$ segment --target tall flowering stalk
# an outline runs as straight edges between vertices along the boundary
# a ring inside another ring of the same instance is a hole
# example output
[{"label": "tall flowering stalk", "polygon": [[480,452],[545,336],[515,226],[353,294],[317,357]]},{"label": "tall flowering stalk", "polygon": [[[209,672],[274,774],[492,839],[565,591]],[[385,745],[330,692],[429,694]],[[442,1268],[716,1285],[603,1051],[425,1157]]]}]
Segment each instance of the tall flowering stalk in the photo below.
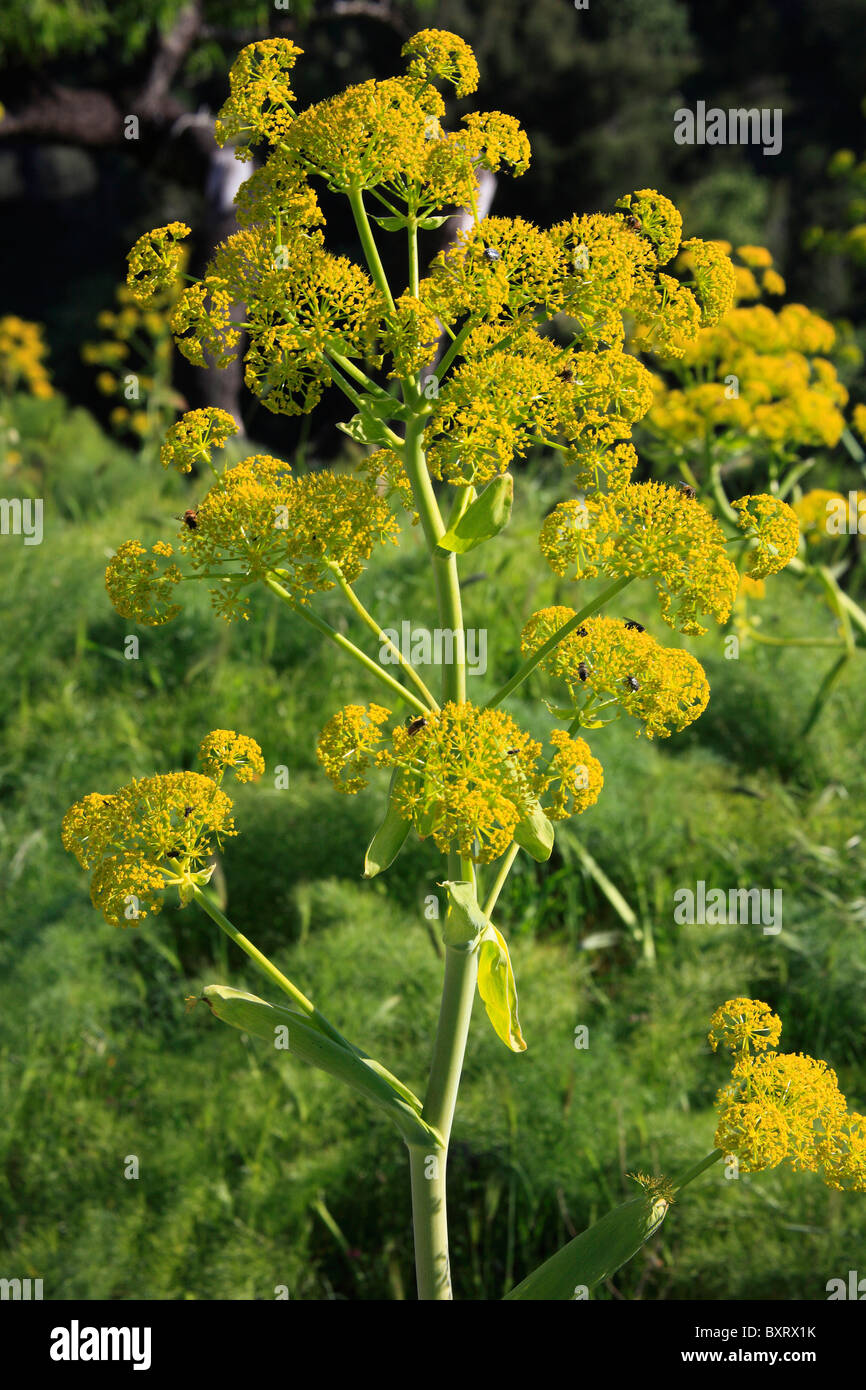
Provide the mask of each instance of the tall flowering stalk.
[{"label": "tall flowering stalk", "polygon": [[[632,582],[649,581],[667,629],[697,636],[728,618],[740,581],[725,532],[688,489],[631,480],[637,460],[629,435],[652,403],[651,373],[624,348],[623,315],[672,343],[687,345],[731,307],[735,272],[716,244],[688,241],[685,279],[664,272],[680,247],[681,219],[673,204],[652,189],[628,194],[609,215],[576,215],[545,231],[520,218],[479,217],[423,271],[419,235],[475,202],[478,170],[524,172],[531,156],[526,135],[508,114],[472,112],[449,131],[441,85],[464,97],[478,85],[475,58],[460,37],[428,29],[405,44],[406,75],[362,83],[297,114],[290,75],[301,50],[281,38],[252,44],[237,58],[215,134],[246,160],[262,145],[265,158],[237,195],[241,230],[218,248],[202,279],[190,282],[177,300],[171,323],[179,349],[194,363],[227,364],[242,348],[248,387],[276,414],[307,414],[329,388],[341,390],[355,411],[342,429],[368,450],[354,474],[325,469],[300,475],[280,459],[257,454],[227,469],[213,461],[234,423],[219,410],[191,411],[171,428],[161,454],[165,467],[209,469],[214,481],[184,517],[175,543],[126,541],[107,566],[107,591],[120,614],[157,627],[179,613],[184,583],[204,580],[226,621],[247,620],[254,591],[265,590],[355,661],[377,702],[351,704],[329,716],[318,741],[318,759],[339,792],[353,795],[381,771],[391,776],[384,818],[363,859],[366,878],[388,870],[411,835],[432,839],[445,860],[444,979],[424,1098],[350,1041],[215,906],[205,887],[222,837],[235,833],[221,779],[229,767],[248,779],[264,767],[257,744],[219,729],[201,745],[203,771],[143,780],[109,797],[87,797],[67,814],[64,840],[93,874],[92,897],[111,922],[136,922],[173,887],[208,913],[289,1001],[277,1004],[219,985],[203,992],[217,1017],[290,1050],[361,1092],[393,1120],[409,1149],[418,1289],[422,1299],[451,1298],[446,1197],[447,1155],[476,988],[498,1037],[515,1054],[524,1050],[510,950],[492,918],[517,853],[548,859],[557,822],[588,811],[603,790],[603,766],[583,735],[625,713],[650,737],[667,737],[701,715],[710,692],[699,661],[630,620],[601,612]],[[459,556],[496,538],[508,522],[519,464],[539,444],[560,457],[567,493],[542,524],[539,550],[555,575],[594,584],[569,606],[549,607],[527,617],[521,636],[523,662],[482,705],[469,699]],[[400,514],[420,525],[441,622],[454,647],[430,689],[352,586],[380,549],[401,542]],[[676,1184],[640,1177],[641,1192],[512,1290],[513,1298],[570,1297],[576,1284],[589,1287],[629,1258],[663,1218],[676,1191],[706,1166],[706,1159]],[[760,494],[734,504],[746,570],[761,578],[784,567],[797,550],[797,519],[784,501]],[[143,301],[175,283],[189,228],[176,222],[142,236],[130,252],[129,286]],[[531,675],[556,686],[547,750],[501,706]],[[349,201],[366,269],[326,249],[316,181]],[[392,658],[389,669],[319,615],[316,600],[332,590]],[[377,247],[382,232],[400,237],[406,250],[406,283],[391,285]]]}]

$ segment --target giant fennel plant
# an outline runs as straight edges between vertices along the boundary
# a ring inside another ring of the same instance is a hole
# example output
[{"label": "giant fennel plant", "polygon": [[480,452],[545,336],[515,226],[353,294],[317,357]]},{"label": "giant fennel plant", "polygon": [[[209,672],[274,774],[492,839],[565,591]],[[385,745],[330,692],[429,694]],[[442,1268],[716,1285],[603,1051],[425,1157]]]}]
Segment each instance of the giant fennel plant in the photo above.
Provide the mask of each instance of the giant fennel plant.
[{"label": "giant fennel plant", "polygon": [[[339,792],[353,795],[379,770],[391,777],[382,822],[362,861],[368,879],[390,868],[409,836],[431,837],[442,857],[444,980],[424,1098],[342,1033],[226,916],[207,889],[217,849],[236,832],[224,777],[252,780],[265,770],[261,751],[252,738],[217,728],[201,743],[201,771],[144,777],[109,795],[89,794],[66,814],[63,841],[92,875],[92,900],[111,924],[131,925],[158,911],[169,892],[207,912],[282,994],[279,1003],[213,984],[203,994],[215,1015],[353,1086],[391,1119],[408,1147],[419,1296],[450,1299],[446,1182],[448,1148],[476,988],[498,1037],[516,1054],[524,1049],[509,947],[492,919],[511,866],[521,850],[541,862],[550,855],[556,822],[585,813],[602,793],[603,767],[584,737],[624,712],[650,737],[666,737],[696,720],[708,703],[708,681],[693,654],[604,609],[629,585],[645,579],[655,586],[662,625],[695,636],[728,618],[740,584],[729,538],[689,488],[631,480],[637,461],[630,434],[653,400],[651,373],[624,346],[623,315],[684,346],[731,308],[735,276],[728,256],[712,242],[687,241],[687,279],[663,271],[680,249],[681,219],[673,204],[652,189],[624,196],[610,214],[573,216],[546,231],[519,217],[479,217],[422,271],[418,234],[438,228],[459,207],[475,208],[478,170],[524,172],[530,153],[526,135],[508,114],[472,112],[448,130],[440,86],[471,94],[479,77],[472,50],[455,35],[427,29],[406,42],[406,75],[361,84],[296,113],[290,72],[301,50],[282,38],[253,43],[238,56],[215,134],[246,160],[262,145],[264,159],[237,194],[239,229],[177,298],[171,324],[179,349],[194,363],[226,364],[245,341],[245,382],[270,411],[288,416],[311,411],[327,388],[341,390],[355,409],[343,429],[367,450],[356,472],[325,469],[299,474],[279,459],[257,454],[222,470],[213,459],[236,425],[217,409],[192,410],[170,428],[161,454],[165,467],[211,469],[214,481],[184,517],[174,544],[125,541],[107,566],[106,587],[119,614],[156,627],[174,618],[185,583],[204,581],[227,621],[248,619],[252,594],[261,588],[338,646],[379,700],[333,711],[318,740],[318,759]],[[638,1175],[639,1192],[524,1279],[509,1298],[578,1298],[634,1254],[663,1218],[676,1193],[726,1150],[762,1168],[795,1153],[849,1186],[863,1180],[862,1119],[849,1119],[823,1065],[749,1050],[767,1006],[735,999],[713,1035],[734,1036],[739,1052],[714,1151],[675,1181]],[[482,705],[468,699],[459,556],[494,540],[508,522],[520,460],[540,444],[559,456],[564,495],[541,526],[540,554],[555,573],[575,583],[575,603],[529,614],[521,633],[522,663]],[[431,689],[352,587],[378,549],[401,541],[400,516],[420,525],[449,652]],[[736,500],[736,557],[751,576],[772,575],[796,553],[799,527],[790,506],[769,494]],[[140,237],[129,256],[129,288],[142,301],[171,289],[182,262],[187,226],[174,222]],[[316,182],[349,200],[366,268],[326,249]],[[515,690],[541,669],[561,692],[541,716],[551,726],[546,750],[503,706]],[[317,596],[334,589],[392,659],[386,667],[317,612]],[[407,283],[390,285],[376,244],[382,232],[403,239]]]}]

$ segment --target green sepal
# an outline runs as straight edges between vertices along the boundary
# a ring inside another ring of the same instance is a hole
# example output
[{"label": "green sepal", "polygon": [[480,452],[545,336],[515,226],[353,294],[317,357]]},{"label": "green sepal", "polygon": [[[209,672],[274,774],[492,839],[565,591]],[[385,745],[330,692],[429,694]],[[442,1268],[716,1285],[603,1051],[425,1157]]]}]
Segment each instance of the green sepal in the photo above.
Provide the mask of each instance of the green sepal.
[{"label": "green sepal", "polygon": [[505,1300],[573,1301],[579,1288],[589,1290],[613,1274],[633,1257],[661,1225],[670,1205],[668,1198],[649,1192],[632,1198],[614,1209],[563,1247],[505,1295]]},{"label": "green sepal", "polygon": [[515,1052],[523,1052],[527,1046],[520,1029],[516,985],[507,945],[500,932],[490,922],[479,943],[478,990],[495,1033],[509,1049]]},{"label": "green sepal", "polygon": [[387,442],[383,424],[366,411],[357,412],[348,422],[338,422],[337,427],[356,442],[381,446]]},{"label": "green sepal", "polygon": [[406,419],[406,409],[399,400],[394,397],[386,396],[378,397],[367,394],[364,398],[364,411],[376,419],[386,422],[395,419]]},{"label": "green sepal", "polygon": [[550,713],[560,720],[567,720],[571,722],[579,715],[580,711],[577,707],[564,707],[556,706],[551,702],[545,699],[543,702]]},{"label": "green sepal", "polygon": [[364,866],[364,878],[369,879],[387,869],[395,860],[407,838],[411,827],[411,822],[403,818],[395,807],[393,793],[397,775],[397,768],[392,774],[389,792],[389,800],[384,820],[375,834],[366,852]]},{"label": "green sepal", "polygon": [[469,949],[473,947],[488,924],[486,916],[478,903],[474,884],[468,881],[445,881],[439,885],[447,890],[449,901],[443,928],[443,939],[447,945]]},{"label": "green sepal", "polygon": [[364,1095],[394,1121],[407,1143],[420,1144],[439,1141],[438,1133],[421,1118],[422,1101],[378,1063],[348,1045],[342,1045],[323,1032],[305,1015],[287,1006],[272,1004],[256,996],[223,985],[209,985],[203,991],[203,996],[214,1014],[226,1023],[274,1045],[278,1038],[276,1030],[283,1026],[286,1030],[286,1051],[330,1074]]},{"label": "green sepal", "polygon": [[446,223],[449,219],[458,214],[449,214],[445,215],[433,215],[422,219],[417,222],[418,229],[423,230],[437,230]]},{"label": "green sepal", "polygon": [[409,227],[409,218],[404,214],[398,214],[393,216],[385,216],[383,217],[372,215],[372,220],[385,230],[395,232]]},{"label": "green sepal", "polygon": [[550,857],[554,842],[554,827],[537,800],[515,829],[514,840],[538,862],[544,862]]},{"label": "green sepal", "polygon": [[465,554],[500,533],[509,522],[512,510],[514,481],[512,476],[507,473],[493,479],[484,490],[456,521],[452,522],[437,544],[443,550],[460,554]]}]

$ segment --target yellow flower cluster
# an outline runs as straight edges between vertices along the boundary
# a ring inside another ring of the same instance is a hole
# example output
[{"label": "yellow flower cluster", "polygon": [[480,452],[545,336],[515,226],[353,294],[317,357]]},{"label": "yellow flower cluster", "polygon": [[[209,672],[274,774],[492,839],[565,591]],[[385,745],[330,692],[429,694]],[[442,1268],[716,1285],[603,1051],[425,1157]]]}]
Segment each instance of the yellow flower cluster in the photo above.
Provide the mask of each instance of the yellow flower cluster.
[{"label": "yellow flower cluster", "polygon": [[[209,490],[195,512],[195,525],[183,527],[183,547],[195,568],[209,571],[241,563],[242,569],[226,569],[226,574],[243,575],[250,581],[274,572],[299,602],[305,602],[311,593],[332,588],[335,582],[329,566],[337,564],[348,583],[358,578],[375,545],[397,540],[398,526],[388,504],[365,479],[345,477],[325,469],[294,478],[288,465],[269,456],[256,455],[225,471]],[[222,607],[225,617],[236,616]]]},{"label": "yellow flower cluster", "polygon": [[[452,143],[463,148],[471,159],[473,169],[483,167],[493,172],[497,172],[506,164],[514,176],[521,176],[529,166],[531,154],[528,138],[517,120],[512,116],[499,112],[470,112],[463,116],[462,122],[464,129],[458,133]],[[449,151],[453,159],[455,152]]]},{"label": "yellow flower cluster", "polygon": [[242,228],[277,218],[283,236],[298,229],[311,228],[324,224],[324,218],[314,190],[308,181],[304,170],[298,166],[289,152],[279,147],[273,151],[265,164],[244,180],[235,196],[238,223]]},{"label": "yellow flower cluster", "polygon": [[[248,599],[243,591],[255,582],[270,577],[279,581],[297,603],[305,603],[312,593],[334,588],[337,569],[349,584],[359,577],[376,544],[398,541],[399,528],[388,502],[388,494],[398,490],[407,506],[413,505],[407,479],[397,476],[398,459],[381,450],[391,482],[382,492],[376,482],[384,467],[373,458],[365,461],[370,479],[343,476],[326,469],[294,478],[288,463],[258,454],[219,474],[199,504],[183,513],[179,548],[189,558],[193,571],[208,576],[214,608],[228,620],[247,617]],[[160,541],[149,551],[136,539],[122,544],[106,569],[106,588],[118,613],[149,625],[166,624],[181,611],[171,590],[185,577],[175,563],[163,568],[158,560],[172,557],[172,546]],[[185,416],[168,442],[172,457],[182,462],[210,449],[232,422],[225,413],[207,409]]]},{"label": "yellow flower cluster", "polygon": [[46,399],[54,394],[49,373],[45,365],[48,349],[44,341],[42,326],[15,316],[0,316],[0,388],[6,394],[22,387],[37,398]]},{"label": "yellow flower cluster", "polygon": [[[81,357],[86,363],[104,368],[95,379],[99,392],[119,399],[109,415],[112,425],[119,431],[130,431],[141,438],[160,435],[167,420],[181,404],[181,399],[173,390],[170,382],[173,348],[169,319],[178,294],[177,282],[173,282],[149,297],[144,305],[124,283],[115,292],[116,308],[100,311],[96,324],[107,336],[97,342],[89,342],[82,345]],[[186,264],[186,248],[180,248],[179,269]]]},{"label": "yellow flower cluster", "polygon": [[368,784],[366,774],[371,765],[381,765],[382,756],[379,749],[384,737],[382,727],[390,717],[391,710],[375,704],[364,706],[352,704],[337,712],[322,729],[317,745],[317,756],[327,775],[338,790],[347,794],[356,794]]},{"label": "yellow flower cluster", "polygon": [[218,114],[215,126],[215,139],[222,148],[230,139],[243,141],[235,156],[246,160],[254,157],[251,146],[264,141],[274,146],[285,137],[293,118],[294,94],[291,89],[289,74],[302,50],[287,39],[273,38],[253,43],[242,49],[229,74],[230,95]]},{"label": "yellow flower cluster", "polygon": [[603,787],[603,771],[601,762],[592,755],[588,744],[582,737],[573,737],[564,730],[554,728],[549,736],[555,752],[548,765],[548,770],[551,780],[547,789],[550,798],[544,808],[548,818],[556,822],[581,813],[597,802]]},{"label": "yellow flower cluster", "polygon": [[170,558],[174,551],[168,543],[158,541],[151,549],[151,553],[137,540],[129,540],[120,545],[106,568],[105,577],[106,589],[113,606],[120,615],[149,626],[159,626],[170,622],[181,610],[180,605],[173,601],[172,589],[183,577],[176,563],[162,569],[156,557]]},{"label": "yellow flower cluster", "polygon": [[349,706],[328,720],[319,740],[317,757],[338,790],[353,794],[366,785],[366,773],[372,765],[394,769],[392,799],[399,814],[413,825],[420,838],[431,836],[442,853],[453,850],[480,863],[491,862],[506,850],[520,824],[534,813],[544,792],[552,791],[547,814],[554,820],[580,813],[597,800],[603,784],[602,767],[582,738],[574,739],[560,730],[551,734],[554,752],[546,767],[537,765],[542,748],[504,712],[479,708],[470,702],[448,702],[441,710],[429,712],[393,729],[387,743],[384,728],[390,712],[379,706]]},{"label": "yellow flower cluster", "polygon": [[621,197],[615,205],[629,221],[629,225],[638,224],[633,228],[651,242],[657,264],[663,265],[672,259],[679,247],[682,229],[682,217],[672,202],[655,190],[644,189]]},{"label": "yellow flower cluster", "polygon": [[[420,283],[420,296],[443,323],[450,327],[467,314],[472,322],[495,322],[501,337],[515,328],[515,320],[527,328],[534,320],[533,310],[540,305],[553,314],[558,306],[564,269],[563,256],[552,237],[523,218],[487,217],[459,232],[457,238],[431,261],[428,277]],[[493,347],[497,338],[492,334],[484,346]]]},{"label": "yellow flower cluster", "polygon": [[551,568],[562,577],[584,578],[602,573],[612,578],[647,576],[655,580],[663,621],[685,633],[699,635],[706,631],[698,617],[705,612],[721,624],[727,620],[737,593],[739,575],[725,553],[725,537],[718,523],[699,502],[680,489],[656,482],[625,484],[613,498],[594,497],[559,504],[547,517],[540,532],[540,547]]},{"label": "yellow flower cluster", "polygon": [[174,467],[181,473],[190,472],[194,463],[202,462],[210,466],[213,449],[222,446],[228,438],[238,432],[238,425],[227,412],[213,407],[208,407],[186,412],[167,432],[160,454],[161,461],[164,468]]},{"label": "yellow flower cluster", "polygon": [[294,236],[287,247],[280,243],[275,225],[248,227],[225,240],[217,249],[204,280],[183,292],[171,320],[180,351],[196,365],[206,365],[205,353],[211,354],[217,366],[225,366],[234,359],[240,334],[232,315],[236,305],[246,304],[245,326],[249,341],[245,362],[245,383],[272,412],[295,415],[311,412],[331,378],[325,352],[355,358],[367,356],[371,323],[377,323],[383,311],[382,298],[367,275],[348,259],[328,254],[317,231]]},{"label": "yellow flower cluster", "polygon": [[503,350],[483,350],[487,334],[480,330],[467,346],[465,361],[445,380],[425,436],[431,473],[456,484],[482,484],[507,470],[514,459],[523,457],[534,443],[547,443],[560,450],[564,466],[576,468],[576,480],[597,486],[599,469],[606,471],[609,486],[618,486],[626,480],[637,460],[617,442],[628,439],[634,422],[649,408],[652,398],[651,376],[642,365],[618,346],[607,352],[569,352],[533,332],[522,333]]},{"label": "yellow flower cluster", "polygon": [[[501,112],[468,112],[456,130],[444,129],[445,104],[434,83],[449,83],[460,97],[477,89],[479,71],[470,47],[457,35],[427,28],[406,42],[407,75],[359,83],[296,114],[289,75],[300,50],[287,40],[270,39],[247,46],[232,67],[229,97],[216,122],[218,141],[239,140],[242,159],[259,140],[272,146],[265,162],[236,196],[242,230],[218,249],[202,279],[184,290],[171,317],[179,348],[195,365],[228,365],[238,348],[241,321],[248,337],[245,382],[271,411],[306,414],[352,358],[378,366],[384,353],[392,357],[391,374],[406,380],[426,364],[441,331],[460,333],[464,363],[442,393],[425,438],[438,476],[458,484],[486,482],[538,440],[555,445],[579,476],[598,485],[602,471],[623,480],[631,471],[619,450],[653,399],[649,376],[638,362],[622,353],[624,312],[674,351],[721,313],[732,271],[713,243],[688,242],[694,288],[657,273],[680,244],[681,216],[671,202],[652,188],[625,195],[610,216],[574,218],[546,233],[522,218],[478,218],[434,259],[422,283],[392,303],[354,263],[328,254],[318,227],[324,219],[309,180],[317,178],[350,198],[360,227],[365,219],[360,196],[371,188],[390,215],[375,218],[388,231],[436,229],[448,207],[475,206],[478,169],[523,173],[530,161],[529,143],[517,120]],[[167,281],[181,223],[143,237],[133,250],[130,280],[142,294]],[[540,314],[566,314],[574,328],[571,348],[560,350],[538,334]]]},{"label": "yellow flower cluster", "polygon": [[418,299],[405,293],[396,300],[394,312],[386,314],[381,339],[381,345],[384,351],[391,354],[393,360],[389,376],[400,378],[414,375],[431,360],[440,334],[438,322],[433,312]]},{"label": "yellow flower cluster", "polygon": [[[746,447],[773,455],[813,445],[835,446],[842,434],[847,391],[825,355],[833,346],[836,332],[828,322],[802,305],[790,304],[775,312],[761,303],[733,309],[717,326],[704,327],[683,352],[672,353],[662,341],[643,341],[639,332],[634,335],[635,346],[651,348],[680,378],[680,386],[669,389],[661,378],[656,378],[656,397],[646,422],[654,435],[666,443],[688,448],[718,438],[732,451]],[[737,254],[747,263],[737,267],[737,301],[758,299],[761,293],[783,294],[785,285],[769,265],[769,253],[758,247],[740,247]],[[752,270],[766,264],[760,289]],[[724,251],[728,243],[715,243]],[[670,360],[677,354],[682,362]]]},{"label": "yellow flower cluster", "polygon": [[733,266],[720,243],[693,238],[683,243],[681,248],[684,263],[693,278],[695,295],[701,306],[703,326],[717,325],[731,309],[734,301],[735,281]]},{"label": "yellow flower cluster", "polygon": [[368,481],[378,495],[389,499],[396,494],[402,504],[412,516],[414,525],[420,521],[415,509],[411,482],[407,475],[401,458],[395,451],[387,449],[380,449],[360,460],[356,467],[357,471],[365,474]]},{"label": "yellow flower cluster", "polygon": [[402,48],[401,55],[411,59],[408,69],[410,75],[428,84],[436,78],[453,86],[457,96],[469,95],[477,89],[479,78],[478,66],[470,46],[458,36],[447,31],[428,29],[416,33]]},{"label": "yellow flower cluster", "polygon": [[831,541],[840,534],[859,533],[860,511],[866,508],[866,494],[857,492],[854,499],[830,490],[813,489],[794,501],[791,506],[798,520],[801,534],[807,545],[816,545]]},{"label": "yellow flower cluster", "polygon": [[231,813],[232,801],[218,786],[227,765],[238,769],[238,780],[247,780],[254,770],[263,770],[261,750],[254,741],[229,731],[215,731],[205,739],[199,751],[203,761],[215,772],[215,777],[189,772],[162,774],[134,780],[111,795],[90,794],[72,806],[63,818],[62,842],[85,870],[92,871],[91,898],[111,925],[134,925],[149,913],[160,912],[166,887],[177,886],[182,905],[189,900],[195,885],[206,883],[211,872],[207,862],[225,838],[236,834]]},{"label": "yellow flower cluster", "polygon": [[732,503],[732,507],[739,515],[738,525],[755,543],[746,572],[751,577],[761,579],[778,572],[796,555],[799,542],[799,524],[795,512],[787,503],[769,494],[757,494],[740,498]]},{"label": "yellow flower cluster", "polygon": [[406,182],[422,181],[440,117],[444,114],[444,101],[435,89],[406,76],[357,84],[304,110],[293,122],[284,140],[287,149],[306,172],[321,177],[332,190],[345,193],[380,186],[395,188]]},{"label": "yellow flower cluster", "polygon": [[818,1155],[825,1184],[835,1189],[861,1192],[866,1190],[866,1116],[851,1110],[824,1135],[818,1145]]},{"label": "yellow flower cluster", "polygon": [[816,1171],[833,1187],[866,1192],[866,1120],[856,1112],[848,1112],[834,1071],[824,1062],[802,1054],[785,1054],[775,1051],[783,1028],[779,1017],[762,1001],[739,998],[726,1001],[713,1016],[708,1040],[715,1051],[720,1042],[736,1055],[731,1080],[718,1094],[719,1120],[715,1138],[716,1146],[738,1157],[744,1171],[760,1171],[788,1162],[795,1171]]},{"label": "yellow flower cluster", "polygon": [[715,1052],[720,1044],[735,1054],[751,1051],[758,1053],[775,1048],[779,1042],[782,1027],[781,1020],[765,1002],[743,997],[739,997],[725,1001],[712,1016],[708,1038],[711,1048]]},{"label": "yellow flower cluster", "polygon": [[657,279],[642,278],[629,305],[636,321],[632,337],[632,344],[639,349],[651,351],[667,357],[676,357],[683,354],[687,345],[693,341],[701,325],[701,309],[692,291],[671,276],[659,273]]},{"label": "yellow flower cluster", "polygon": [[461,855],[483,863],[494,860],[507,849],[520,822],[529,814],[545,784],[536,764],[542,748],[502,710],[482,710],[470,703],[448,703],[439,712],[428,714],[423,728],[399,727],[393,731],[391,756],[398,773],[393,792],[395,806],[406,819],[411,821],[420,837],[431,835],[442,853],[455,848]]},{"label": "yellow flower cluster", "polygon": [[245,783],[264,773],[265,767],[261,749],[257,742],[248,736],[240,735],[232,730],[214,730],[206,736],[199,748],[199,758],[206,774],[220,781],[226,770],[233,770],[238,783]]},{"label": "yellow flower cluster", "polygon": [[[590,618],[566,636],[540,664],[565,682],[574,707],[569,716],[579,715],[585,727],[595,727],[602,712],[614,707],[617,715],[621,709],[641,722],[648,737],[666,737],[687,727],[705,711],[709,696],[709,686],[701,664],[686,650],[662,647],[652,636],[632,621],[600,616]],[[565,606],[555,606],[536,611],[524,626],[521,636],[521,649],[525,657],[533,653],[576,615],[574,610]]]},{"label": "yellow flower cluster", "polygon": [[176,221],[146,233],[135,242],[128,255],[128,269],[127,284],[132,295],[141,303],[151,300],[157,293],[171,289],[174,285],[184,258],[185,250],[179,243],[190,234],[190,228],[186,224]]}]

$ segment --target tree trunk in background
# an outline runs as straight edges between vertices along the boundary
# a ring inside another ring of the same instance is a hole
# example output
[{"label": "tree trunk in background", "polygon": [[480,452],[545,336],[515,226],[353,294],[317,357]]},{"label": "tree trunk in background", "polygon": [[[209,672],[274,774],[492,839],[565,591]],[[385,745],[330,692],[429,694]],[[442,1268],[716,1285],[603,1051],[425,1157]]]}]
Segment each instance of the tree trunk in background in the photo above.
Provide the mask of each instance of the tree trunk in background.
[{"label": "tree trunk in background", "polygon": [[[234,159],[234,145],[226,145],[222,150],[214,144],[209,156],[209,164],[205,186],[205,222],[206,254],[208,259],[216,246],[238,230],[234,204],[234,198],[241,185],[254,171],[255,165],[252,161],[244,163]],[[199,389],[206,403],[226,411],[235,419],[241,434],[245,433],[241,412],[243,381],[242,360],[240,355],[225,368],[197,369]],[[236,306],[231,313],[234,320],[242,321],[245,316],[243,306]]]}]

